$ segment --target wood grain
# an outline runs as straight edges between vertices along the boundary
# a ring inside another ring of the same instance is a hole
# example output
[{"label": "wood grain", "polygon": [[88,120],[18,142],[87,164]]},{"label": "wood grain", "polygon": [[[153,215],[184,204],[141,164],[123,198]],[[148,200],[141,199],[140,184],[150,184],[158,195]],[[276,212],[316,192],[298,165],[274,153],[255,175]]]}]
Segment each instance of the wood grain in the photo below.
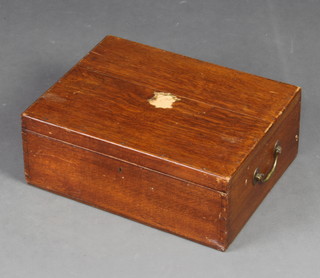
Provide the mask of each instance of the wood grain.
[{"label": "wood grain", "polygon": [[224,246],[221,236],[221,222],[226,220],[219,217],[221,209],[221,194],[212,190],[182,181],[124,162],[50,138],[28,131],[24,131],[23,135],[27,166],[26,173],[29,183],[53,192],[129,218],[140,222],[193,240],[212,247],[223,250]]},{"label": "wood grain", "polygon": [[[222,67],[109,35],[22,114],[22,123],[26,179],[30,184],[181,236],[220,250],[225,250],[297,154],[298,144],[301,91],[299,87]],[[276,140],[280,141],[283,149],[275,175],[269,182],[263,185],[252,185],[253,170],[258,167],[265,173],[269,170],[273,161],[272,151]],[[166,109],[153,107],[148,100],[158,91],[172,94],[178,99],[171,108]]]},{"label": "wood grain", "polygon": [[[230,192],[227,196],[228,200],[228,244],[230,244],[256,209],[260,204],[296,156],[298,151],[301,98],[300,92],[285,111],[281,118],[275,123],[271,129],[259,143],[255,149],[251,153],[243,164],[241,164],[238,170],[230,181]],[[253,174],[257,166],[264,173],[268,172],[274,160],[273,152],[274,146],[277,141],[281,144],[282,150],[274,176],[266,184],[253,184]]]},{"label": "wood grain", "polygon": [[[29,118],[41,120],[57,127],[64,127],[61,132],[72,131],[76,134],[84,133],[105,142],[111,142],[119,147],[129,148],[138,152],[135,163],[161,171],[165,171],[170,164],[175,164],[174,172],[169,170],[169,174],[205,185],[215,189],[225,191],[223,180],[228,180],[248,153],[264,134],[269,125],[269,123],[204,103],[183,98],[175,104],[173,109],[158,109],[150,105],[147,100],[152,97],[154,90],[117,79],[93,73],[81,68],[75,68],[62,81],[54,86],[35,103],[26,113]],[[146,161],[140,159],[140,153],[158,158],[156,163],[151,165]],[[43,134],[41,126],[37,125],[26,128]],[[57,136],[51,129],[51,137]],[[98,147],[97,151],[104,152],[103,148]],[[131,158],[121,157],[129,162]],[[199,180],[198,175],[202,174],[203,178]],[[196,169],[196,177],[192,176]],[[70,141],[66,137],[62,140]],[[179,164],[180,170],[176,169]],[[73,137],[68,136],[72,141]],[[90,148],[93,146],[84,146]],[[165,166],[161,165],[165,162]]]},{"label": "wood grain", "polygon": [[152,47],[112,36],[108,36],[103,40],[78,64],[81,66],[126,80],[140,84],[151,85],[159,90],[168,91],[175,94],[180,97],[184,97],[193,99],[221,107],[270,122],[275,119],[278,115],[288,104],[296,94],[297,87],[295,86],[275,81],[201,61]]}]

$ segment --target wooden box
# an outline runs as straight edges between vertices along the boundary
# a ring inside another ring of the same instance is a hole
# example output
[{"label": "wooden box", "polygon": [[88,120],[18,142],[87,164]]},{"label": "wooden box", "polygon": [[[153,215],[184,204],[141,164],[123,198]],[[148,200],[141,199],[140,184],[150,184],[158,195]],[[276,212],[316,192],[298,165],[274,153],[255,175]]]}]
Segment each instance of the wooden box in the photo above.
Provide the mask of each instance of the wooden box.
[{"label": "wooden box", "polygon": [[220,250],[226,249],[273,186],[296,156],[298,148],[300,103],[301,96],[299,87],[226,68],[112,36],[107,36],[88,54],[22,114],[22,128],[26,179],[28,183],[62,195]]}]

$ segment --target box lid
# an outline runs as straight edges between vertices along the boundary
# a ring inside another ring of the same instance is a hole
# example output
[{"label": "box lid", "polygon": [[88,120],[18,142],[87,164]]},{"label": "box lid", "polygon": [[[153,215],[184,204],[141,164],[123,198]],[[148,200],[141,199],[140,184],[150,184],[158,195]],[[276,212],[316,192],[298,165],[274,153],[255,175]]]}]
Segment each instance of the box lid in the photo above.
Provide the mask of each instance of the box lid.
[{"label": "box lid", "polygon": [[277,119],[299,91],[298,87],[230,69],[112,36],[107,36],[85,57],[30,107],[22,115],[24,128],[66,143],[118,159],[168,175],[220,191],[227,191],[228,182],[240,165]]}]

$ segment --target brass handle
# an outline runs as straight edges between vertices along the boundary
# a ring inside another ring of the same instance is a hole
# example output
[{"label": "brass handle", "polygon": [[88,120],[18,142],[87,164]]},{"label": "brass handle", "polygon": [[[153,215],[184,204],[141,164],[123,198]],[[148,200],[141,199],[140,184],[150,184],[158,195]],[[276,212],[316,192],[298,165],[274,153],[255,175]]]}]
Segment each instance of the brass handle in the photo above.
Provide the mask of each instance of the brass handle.
[{"label": "brass handle", "polygon": [[280,145],[278,141],[277,141],[274,148],[274,160],[273,165],[270,171],[266,174],[260,172],[259,168],[256,168],[255,173],[254,171],[253,183],[255,184],[257,183],[262,184],[267,182],[273,175],[276,169],[276,168],[278,161],[279,155],[280,155],[282,151],[282,147]]}]

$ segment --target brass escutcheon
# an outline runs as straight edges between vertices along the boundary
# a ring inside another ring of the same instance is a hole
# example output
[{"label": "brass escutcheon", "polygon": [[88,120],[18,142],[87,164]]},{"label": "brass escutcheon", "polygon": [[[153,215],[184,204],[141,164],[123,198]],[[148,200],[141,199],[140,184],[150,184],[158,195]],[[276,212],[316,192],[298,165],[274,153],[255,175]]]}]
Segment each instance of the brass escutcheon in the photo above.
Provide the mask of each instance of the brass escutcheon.
[{"label": "brass escutcheon", "polygon": [[255,172],[254,170],[253,180],[253,184],[258,184],[256,183],[262,184],[267,182],[273,175],[276,169],[278,161],[279,155],[280,155],[282,151],[282,146],[281,148],[280,144],[278,140],[275,144],[274,149],[274,161],[271,170],[266,174],[260,172],[259,168],[256,168]]}]

